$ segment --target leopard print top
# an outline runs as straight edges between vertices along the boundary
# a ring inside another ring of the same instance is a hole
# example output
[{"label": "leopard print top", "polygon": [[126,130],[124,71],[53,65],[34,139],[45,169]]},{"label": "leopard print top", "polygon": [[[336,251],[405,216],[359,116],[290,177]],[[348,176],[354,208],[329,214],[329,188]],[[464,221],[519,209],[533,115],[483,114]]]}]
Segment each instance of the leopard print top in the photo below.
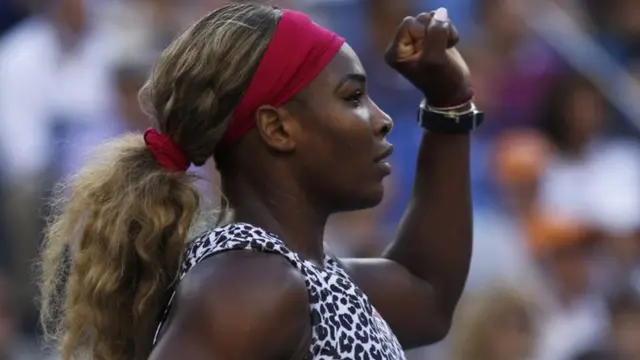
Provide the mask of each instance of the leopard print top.
[{"label": "leopard print top", "polygon": [[[292,252],[277,236],[262,229],[246,223],[234,223],[207,232],[191,243],[186,253],[186,257],[181,269],[181,278],[191,269],[205,259],[218,253],[231,250],[240,250],[261,251],[279,254],[283,256],[304,275],[309,296],[312,327],[312,336],[306,360],[406,360],[402,348],[389,326],[370,303],[366,295],[355,285],[336,259],[326,255],[322,269],[303,259],[296,253]],[[154,340],[156,342],[164,321],[167,317],[174,293],[164,313],[163,321],[159,324]]]}]

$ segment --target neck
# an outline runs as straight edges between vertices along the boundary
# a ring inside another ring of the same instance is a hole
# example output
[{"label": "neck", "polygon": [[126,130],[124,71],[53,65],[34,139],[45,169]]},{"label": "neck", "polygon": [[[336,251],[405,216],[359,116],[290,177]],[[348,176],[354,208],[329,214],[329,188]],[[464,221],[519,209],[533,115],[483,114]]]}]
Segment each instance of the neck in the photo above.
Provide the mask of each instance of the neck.
[{"label": "neck", "polygon": [[284,241],[291,250],[296,252],[306,259],[315,262],[320,266],[323,264],[324,254],[323,234],[329,213],[319,211],[322,207],[313,205],[313,201],[304,196],[295,184],[287,184],[290,186],[272,186],[270,181],[266,179],[256,179],[252,181],[242,176],[236,176],[231,179],[223,179],[222,184],[223,191],[229,202],[234,214],[233,222],[245,222],[261,228],[277,235]]}]

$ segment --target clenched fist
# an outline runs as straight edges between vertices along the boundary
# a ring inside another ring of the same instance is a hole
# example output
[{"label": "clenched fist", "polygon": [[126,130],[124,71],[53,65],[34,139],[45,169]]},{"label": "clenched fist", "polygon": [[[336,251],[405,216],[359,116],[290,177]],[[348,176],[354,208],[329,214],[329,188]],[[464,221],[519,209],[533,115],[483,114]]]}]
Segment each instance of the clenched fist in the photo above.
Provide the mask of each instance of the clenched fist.
[{"label": "clenched fist", "polygon": [[469,72],[467,65],[455,47],[459,40],[457,31],[450,20],[446,9],[441,8],[434,12],[420,14],[414,17],[408,17],[403,20],[398,29],[394,39],[386,51],[385,57],[386,63],[400,73],[425,95],[429,104],[438,107],[446,107],[458,105],[470,100],[473,95],[470,85]]}]

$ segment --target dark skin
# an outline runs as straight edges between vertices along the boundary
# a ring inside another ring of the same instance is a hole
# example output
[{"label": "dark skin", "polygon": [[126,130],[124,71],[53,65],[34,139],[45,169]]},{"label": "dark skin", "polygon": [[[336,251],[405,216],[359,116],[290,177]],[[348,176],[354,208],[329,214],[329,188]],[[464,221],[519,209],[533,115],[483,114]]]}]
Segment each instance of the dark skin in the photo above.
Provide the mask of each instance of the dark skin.
[{"label": "dark skin", "polygon": [[[244,139],[234,152],[233,170],[223,174],[223,189],[235,211],[235,220],[251,223],[277,235],[294,251],[321,267],[324,261],[323,236],[325,224],[332,213],[376,206],[383,198],[382,180],[389,172],[384,160],[390,148],[385,138],[392,125],[390,118],[380,110],[366,94],[366,75],[353,51],[346,44],[323,72],[291,103],[281,108],[262,106],[256,114],[257,128]],[[471,208],[469,178],[469,136],[425,133],[420,150],[416,180],[412,198],[395,239],[380,259],[344,259],[343,263],[356,284],[363,290],[406,349],[440,341],[447,333],[467,276],[471,252]],[[199,264],[181,281],[173,311],[158,344],[150,358],[156,360],[191,359],[302,359],[308,350],[311,331],[308,296],[303,276],[281,256],[263,253],[227,252],[212,257]],[[416,85],[434,104],[452,102],[465,97],[468,92],[466,67],[452,47],[458,36],[449,21],[435,21],[431,12],[404,20],[386,56],[387,62]]]}]

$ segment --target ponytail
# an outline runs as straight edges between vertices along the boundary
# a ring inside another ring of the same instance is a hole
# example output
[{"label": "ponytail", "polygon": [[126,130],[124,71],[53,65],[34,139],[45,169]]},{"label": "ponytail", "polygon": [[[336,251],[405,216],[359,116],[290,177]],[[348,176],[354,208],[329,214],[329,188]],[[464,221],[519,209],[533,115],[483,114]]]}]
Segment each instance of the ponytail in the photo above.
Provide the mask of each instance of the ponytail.
[{"label": "ponytail", "polygon": [[194,185],[194,177],[183,172],[169,172],[161,168],[140,135],[126,135],[107,144],[97,150],[97,157],[68,182],[58,188],[52,206],[53,211],[46,234],[40,266],[41,320],[47,338],[61,354],[63,360],[77,359],[89,354],[95,360],[145,360],[150,354],[154,332],[163,309],[169,298],[172,286],[177,279],[190,228],[199,209],[200,197]]}]

